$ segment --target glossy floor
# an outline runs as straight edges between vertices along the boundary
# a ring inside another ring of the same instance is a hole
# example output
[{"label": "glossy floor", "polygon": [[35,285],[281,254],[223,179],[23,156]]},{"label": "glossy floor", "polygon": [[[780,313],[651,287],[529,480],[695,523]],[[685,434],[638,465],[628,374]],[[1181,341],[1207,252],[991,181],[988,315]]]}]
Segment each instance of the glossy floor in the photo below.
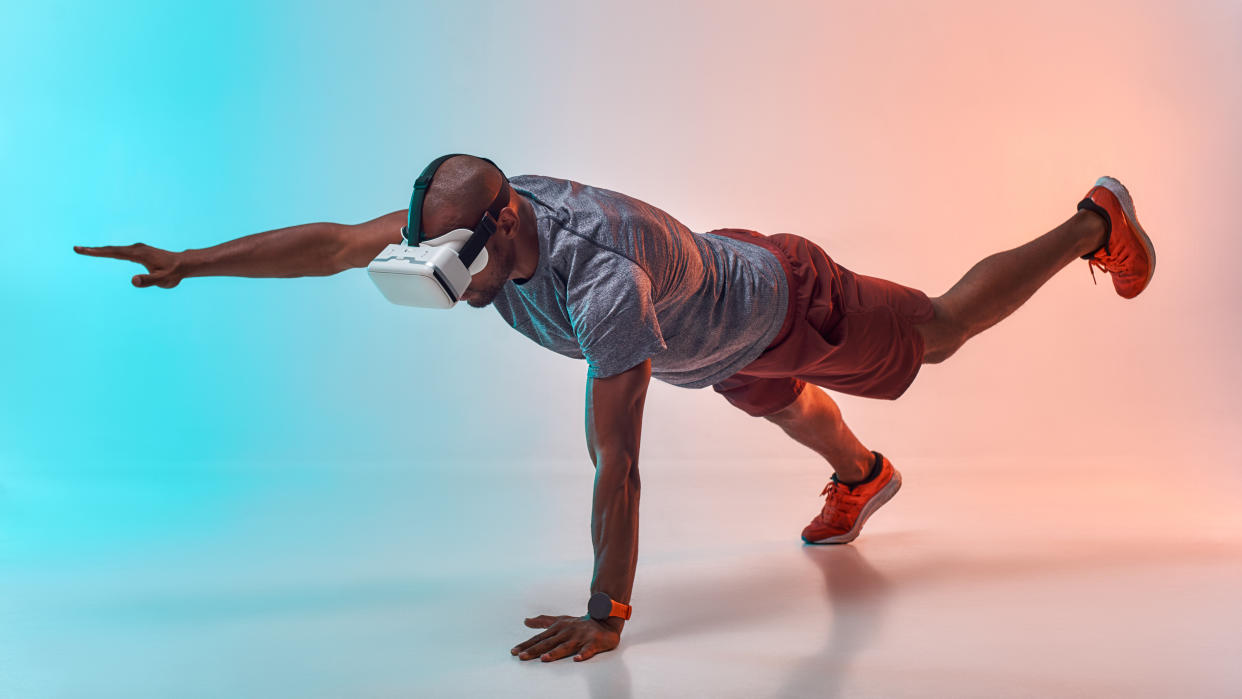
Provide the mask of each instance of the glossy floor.
[{"label": "glossy floor", "polygon": [[819,507],[816,495],[828,475],[812,461],[726,464],[648,459],[643,463],[642,539],[633,615],[619,648],[583,663],[518,661],[507,649],[530,635],[524,615],[581,613],[590,577],[589,499],[592,471],[584,464],[444,464],[434,467],[216,466],[184,470],[173,480],[135,471],[64,490],[53,473],[10,483],[0,649],[0,695],[7,697],[579,697],[1221,697],[1242,695],[1242,526],[1237,485],[1162,481],[1106,460],[1036,464],[1021,459],[943,462],[893,454],[906,485],[849,546],[803,546],[797,534]]}]

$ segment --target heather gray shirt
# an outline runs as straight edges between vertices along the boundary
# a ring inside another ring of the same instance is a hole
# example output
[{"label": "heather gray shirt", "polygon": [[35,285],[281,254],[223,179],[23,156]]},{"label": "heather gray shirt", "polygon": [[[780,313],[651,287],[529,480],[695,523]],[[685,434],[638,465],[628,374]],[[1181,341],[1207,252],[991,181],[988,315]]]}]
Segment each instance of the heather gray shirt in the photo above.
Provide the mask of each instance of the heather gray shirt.
[{"label": "heather gray shirt", "polygon": [[594,377],[614,376],[650,358],[653,377],[678,386],[701,389],[728,377],[759,356],[780,331],[788,301],[787,282],[779,261],[765,248],[723,236],[694,232],[662,210],[624,194],[567,180],[535,175],[510,177],[511,187],[531,199],[538,225],[539,260],[529,279],[507,281],[493,303],[507,323],[542,346],[569,357],[586,359]]}]

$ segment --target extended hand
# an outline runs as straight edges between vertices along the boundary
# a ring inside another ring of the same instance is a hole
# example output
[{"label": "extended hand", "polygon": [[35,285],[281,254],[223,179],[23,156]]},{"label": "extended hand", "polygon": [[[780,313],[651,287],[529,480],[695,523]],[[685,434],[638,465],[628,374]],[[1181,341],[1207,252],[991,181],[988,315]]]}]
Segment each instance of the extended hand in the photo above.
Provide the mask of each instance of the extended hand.
[{"label": "extended hand", "polygon": [[149,273],[136,275],[131,280],[133,285],[140,288],[155,285],[164,288],[173,288],[181,281],[182,277],[178,270],[179,254],[140,243],[126,246],[112,246],[94,247],[74,246],[74,250],[80,254],[126,260],[144,265]]},{"label": "extended hand", "polygon": [[544,662],[554,661],[576,652],[575,661],[586,660],[597,653],[615,649],[619,643],[620,632],[585,615],[581,617],[565,615],[556,616],[541,615],[525,619],[526,626],[534,628],[546,628],[547,630],[514,647],[510,652],[525,661],[541,654]]}]

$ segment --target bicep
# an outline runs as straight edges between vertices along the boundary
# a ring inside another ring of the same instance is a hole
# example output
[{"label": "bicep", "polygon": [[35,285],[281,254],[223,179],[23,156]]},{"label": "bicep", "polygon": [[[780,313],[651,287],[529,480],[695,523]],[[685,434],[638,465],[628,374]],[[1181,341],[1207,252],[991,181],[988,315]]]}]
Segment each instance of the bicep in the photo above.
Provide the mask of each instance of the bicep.
[{"label": "bicep", "polygon": [[586,400],[586,427],[588,450],[594,463],[601,453],[635,446],[639,440],[644,403],[651,376],[651,360],[647,359],[620,373],[606,378],[596,377],[592,371],[588,370]]},{"label": "bicep", "polygon": [[343,244],[341,249],[339,263],[343,269],[368,266],[373,259],[382,252],[387,245],[402,242],[401,228],[405,225],[408,219],[408,210],[402,209],[359,224],[345,226]]}]

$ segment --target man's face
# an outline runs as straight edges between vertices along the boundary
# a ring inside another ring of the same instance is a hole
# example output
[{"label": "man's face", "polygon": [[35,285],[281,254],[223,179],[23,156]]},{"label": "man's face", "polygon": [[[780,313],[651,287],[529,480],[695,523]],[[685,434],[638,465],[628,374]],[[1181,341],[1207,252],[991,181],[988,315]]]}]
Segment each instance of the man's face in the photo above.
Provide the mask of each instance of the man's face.
[{"label": "man's face", "polygon": [[[485,245],[488,262],[478,274],[472,275],[471,281],[459,299],[473,307],[483,308],[491,304],[513,272],[516,263],[515,234],[519,221],[512,203],[502,211],[495,231]],[[452,219],[447,215],[441,215],[436,212],[428,219],[427,228],[446,231],[454,227],[449,221],[455,221],[459,227],[463,216],[457,215]]]},{"label": "man's face", "polygon": [[486,245],[488,261],[483,270],[474,276],[461,298],[474,308],[483,308],[491,304],[513,271],[515,259],[510,240],[497,238],[494,234]]}]

